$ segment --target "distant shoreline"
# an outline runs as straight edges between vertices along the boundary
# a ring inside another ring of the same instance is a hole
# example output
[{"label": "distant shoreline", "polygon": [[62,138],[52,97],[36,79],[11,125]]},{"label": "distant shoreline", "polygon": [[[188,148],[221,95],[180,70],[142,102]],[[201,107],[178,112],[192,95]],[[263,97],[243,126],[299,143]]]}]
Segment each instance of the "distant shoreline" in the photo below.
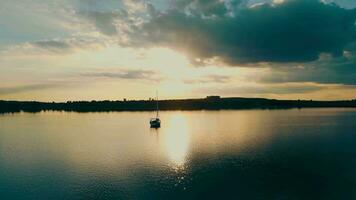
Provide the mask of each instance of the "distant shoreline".
[{"label": "distant shoreline", "polygon": [[[302,100],[282,100],[258,98],[242,98],[238,97],[228,98],[221,98],[218,96],[209,96],[209,97],[198,99],[163,100],[159,100],[159,110],[227,110],[250,109],[279,109],[302,108],[356,108],[356,100],[324,101]],[[152,111],[156,109],[156,102],[152,100],[104,101],[69,101],[64,103],[27,101],[0,101],[0,113],[32,112],[51,111],[63,111],[86,112],[97,112],[120,111]]]}]

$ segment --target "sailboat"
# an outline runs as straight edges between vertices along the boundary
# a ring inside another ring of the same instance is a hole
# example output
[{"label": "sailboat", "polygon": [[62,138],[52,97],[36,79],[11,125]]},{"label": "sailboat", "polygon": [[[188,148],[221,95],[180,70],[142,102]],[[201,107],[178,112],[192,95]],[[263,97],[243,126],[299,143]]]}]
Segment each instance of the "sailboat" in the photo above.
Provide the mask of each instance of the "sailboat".
[{"label": "sailboat", "polygon": [[158,100],[158,95],[156,91],[156,116],[155,118],[151,118],[150,121],[150,127],[153,128],[159,128],[161,125],[161,120],[159,119],[159,115]]}]

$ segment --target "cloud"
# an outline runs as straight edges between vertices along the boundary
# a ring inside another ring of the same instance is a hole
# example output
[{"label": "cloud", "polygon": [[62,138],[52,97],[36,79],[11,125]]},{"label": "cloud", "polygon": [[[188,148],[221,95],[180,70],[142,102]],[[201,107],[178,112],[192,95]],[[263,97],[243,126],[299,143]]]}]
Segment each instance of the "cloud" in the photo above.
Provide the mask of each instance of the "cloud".
[{"label": "cloud", "polygon": [[123,41],[123,32],[131,32],[133,28],[144,20],[143,18],[155,12],[155,8],[149,3],[145,1],[141,0],[126,0],[118,1],[112,0],[106,1],[102,1],[82,0],[82,3],[75,7],[77,17],[93,25],[93,28],[100,33],[106,36],[113,37],[118,37]]},{"label": "cloud", "polygon": [[158,73],[148,70],[135,70],[125,69],[121,69],[121,70],[101,71],[83,73],[80,75],[87,77],[107,78],[116,79],[121,79],[138,80],[155,81],[153,82],[160,81],[161,79]]},{"label": "cloud", "polygon": [[17,86],[9,87],[0,87],[0,95],[5,95],[17,93],[28,92],[36,90],[40,90],[52,88],[57,87],[59,87],[59,85],[55,84],[30,84],[28,85]]},{"label": "cloud", "polygon": [[330,56],[322,56],[316,61],[299,65],[291,67],[285,67],[281,66],[270,69],[268,73],[261,75],[257,80],[261,82],[273,83],[294,82],[314,82],[326,84],[337,84],[352,85],[356,85],[356,57],[350,51],[345,51],[342,57],[337,58],[333,58]]},{"label": "cloud", "polygon": [[119,18],[118,17],[122,16],[122,12],[113,11],[107,12],[93,11],[89,11],[84,14],[89,20],[93,22],[96,28],[102,33],[106,35],[112,36],[117,34],[116,25],[115,20]]},{"label": "cloud", "polygon": [[307,62],[317,60],[321,53],[328,53],[335,57],[340,57],[346,46],[356,40],[356,29],[355,25],[356,15],[356,10],[346,9],[340,7],[335,4],[328,4],[315,0],[287,0],[279,4],[267,3],[252,7],[242,6],[244,1],[229,1],[230,5],[226,1],[214,0],[204,1],[196,0],[177,1],[169,10],[162,11],[130,29],[126,34],[132,46],[163,46],[175,49],[187,53],[191,60],[197,65],[204,65],[206,60],[211,60],[233,66],[249,63],[272,62],[276,63]]},{"label": "cloud", "polygon": [[24,52],[29,54],[33,54],[40,53],[40,54],[47,53],[64,54],[68,53],[72,53],[73,51],[87,49],[85,50],[92,49],[98,49],[106,45],[106,41],[103,41],[98,38],[92,37],[88,37],[84,36],[82,37],[79,36],[63,39],[39,40],[39,41],[28,42],[24,44],[15,46],[7,50],[19,52]]},{"label": "cloud", "polygon": [[71,45],[67,42],[66,41],[52,40],[47,40],[43,41],[39,41],[31,42],[30,44],[37,47],[50,50],[66,50],[71,49]]},{"label": "cloud", "polygon": [[226,14],[228,10],[228,9],[224,1],[218,0],[185,0],[181,1],[174,1],[174,3],[177,9],[184,9],[189,13],[193,15],[200,15],[205,17],[209,17],[222,16]]},{"label": "cloud", "polygon": [[218,75],[208,75],[195,79],[184,79],[183,82],[187,84],[196,84],[213,83],[227,83],[229,82],[231,77],[230,76]]},{"label": "cloud", "polygon": [[263,84],[243,86],[234,86],[219,88],[203,88],[197,89],[196,93],[197,92],[207,94],[205,93],[212,94],[216,94],[229,96],[244,95],[242,96],[249,95],[255,95],[278,94],[303,94],[317,91],[328,88],[328,86],[318,84],[310,83],[289,83],[287,84]]}]

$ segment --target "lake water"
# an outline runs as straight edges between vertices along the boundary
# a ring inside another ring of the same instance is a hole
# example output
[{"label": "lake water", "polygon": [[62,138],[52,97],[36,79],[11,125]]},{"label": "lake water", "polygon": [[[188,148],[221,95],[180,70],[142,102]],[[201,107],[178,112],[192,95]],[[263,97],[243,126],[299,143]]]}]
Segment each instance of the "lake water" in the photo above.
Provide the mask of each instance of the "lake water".
[{"label": "lake water", "polygon": [[147,112],[119,112],[97,113],[52,112],[7,114],[0,116],[0,199],[5,200],[25,199],[31,200],[84,199],[250,199],[356,199],[356,109],[292,109],[286,110],[195,111],[171,111],[161,112],[162,127],[158,129],[149,129],[149,119],[155,113]]}]

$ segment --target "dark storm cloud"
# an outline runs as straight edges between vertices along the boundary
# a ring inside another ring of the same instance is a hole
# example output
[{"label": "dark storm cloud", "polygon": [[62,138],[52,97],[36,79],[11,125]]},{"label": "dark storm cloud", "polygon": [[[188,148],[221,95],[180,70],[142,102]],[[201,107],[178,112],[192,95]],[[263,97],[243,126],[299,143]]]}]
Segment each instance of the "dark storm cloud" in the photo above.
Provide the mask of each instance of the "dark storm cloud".
[{"label": "dark storm cloud", "polygon": [[207,1],[197,0],[178,1],[169,9],[152,16],[142,24],[127,32],[133,46],[164,46],[176,49],[187,53],[191,59],[198,65],[203,65],[206,60],[219,60],[231,66],[248,63],[271,62],[277,63],[300,62],[307,62],[317,60],[320,53],[329,53],[335,57],[341,56],[345,47],[356,39],[356,29],[355,25],[356,15],[355,10],[341,8],[335,4],[326,4],[316,0],[288,0],[281,4],[266,4],[250,7],[241,7],[243,1],[227,1],[211,0]]}]

